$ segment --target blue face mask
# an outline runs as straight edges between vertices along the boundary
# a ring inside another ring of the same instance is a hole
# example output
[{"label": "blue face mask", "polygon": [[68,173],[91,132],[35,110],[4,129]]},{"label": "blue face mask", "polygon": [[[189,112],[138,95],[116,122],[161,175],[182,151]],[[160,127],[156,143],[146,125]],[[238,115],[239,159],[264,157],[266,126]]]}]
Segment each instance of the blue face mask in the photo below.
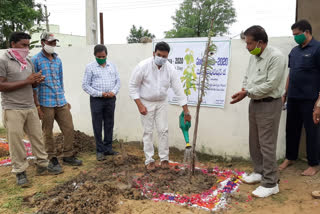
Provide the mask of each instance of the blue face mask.
[{"label": "blue face mask", "polygon": [[156,65],[160,66],[164,65],[167,61],[167,58],[159,57],[160,56],[155,56],[154,60]]}]

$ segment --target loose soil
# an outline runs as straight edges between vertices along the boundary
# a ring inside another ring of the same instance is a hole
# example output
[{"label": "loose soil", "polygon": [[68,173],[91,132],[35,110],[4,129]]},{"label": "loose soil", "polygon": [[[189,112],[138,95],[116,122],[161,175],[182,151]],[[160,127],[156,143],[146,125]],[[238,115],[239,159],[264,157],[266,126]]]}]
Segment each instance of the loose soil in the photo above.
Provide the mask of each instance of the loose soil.
[{"label": "loose soil", "polygon": [[[155,202],[145,198],[134,187],[135,183],[131,180],[142,178],[146,175],[143,165],[144,156],[142,145],[138,143],[126,143],[122,145],[115,144],[115,150],[120,151],[122,155],[113,158],[109,157],[105,162],[97,162],[93,152],[79,153],[79,158],[83,160],[84,166],[77,167],[63,166],[64,173],[59,175],[43,176],[35,176],[35,168],[32,164],[27,170],[28,177],[32,184],[30,188],[21,189],[15,185],[15,176],[11,174],[11,167],[0,167],[0,213],[16,214],[25,213],[35,213],[40,210],[48,212],[58,213],[70,206],[74,209],[77,207],[86,206],[89,200],[91,207],[85,209],[86,213],[111,212],[117,214],[205,214],[210,212],[199,209],[162,202]],[[312,199],[311,192],[320,189],[320,173],[310,177],[304,177],[299,175],[307,166],[306,162],[299,161],[281,173],[280,192],[276,195],[266,198],[249,198],[250,194],[259,185],[240,185],[239,191],[232,196],[229,208],[215,213],[237,214],[241,213],[260,214],[280,214],[284,213],[293,214],[320,214],[320,199]],[[215,167],[236,169],[250,173],[252,168],[250,163],[244,161],[222,162],[215,157],[198,155],[200,167]],[[170,159],[179,162],[183,161],[183,152],[170,147]],[[158,169],[154,173],[164,174],[169,171]],[[63,201],[54,206],[55,201],[63,198]],[[105,198],[113,207],[106,206]],[[107,207],[106,210],[97,210],[98,207]],[[106,197],[95,197],[95,193]],[[91,211],[92,205],[96,204],[96,208]],[[82,213],[66,211],[63,213]],[[73,183],[79,186],[76,190]],[[159,160],[156,154],[154,159]]]},{"label": "loose soil", "polygon": [[[76,130],[74,132],[74,148],[75,154],[79,153],[80,152],[91,152],[95,151],[95,141],[94,137],[86,135],[86,134],[80,131]],[[58,154],[62,154],[64,142],[64,138],[62,133],[61,133],[56,136],[55,137],[54,139],[57,146],[57,152]]]},{"label": "loose soil", "polygon": [[134,180],[147,184],[148,188],[151,192],[166,193],[198,193],[210,189],[216,181],[215,177],[204,174],[198,170],[190,183],[188,172],[177,168],[165,169],[158,167],[152,172],[146,171],[142,158],[132,155],[123,154],[113,157],[111,157],[106,161],[98,163],[96,168],[86,172],[81,172],[78,176],[48,192],[44,197],[33,197],[25,199],[33,207],[38,207],[38,214],[61,213],[110,213],[116,211],[118,202],[122,199],[141,200],[146,199],[147,195],[142,195],[138,188],[137,184]]},{"label": "loose soil", "polygon": [[203,173],[199,170],[195,170],[195,175],[190,178],[189,174],[189,170],[180,170],[177,168],[170,170],[164,171],[158,167],[156,170],[146,174],[137,180],[144,184],[149,184],[146,189],[152,192],[163,193],[174,193],[185,194],[200,193],[209,189],[215,184],[217,180],[215,176],[211,176]]}]

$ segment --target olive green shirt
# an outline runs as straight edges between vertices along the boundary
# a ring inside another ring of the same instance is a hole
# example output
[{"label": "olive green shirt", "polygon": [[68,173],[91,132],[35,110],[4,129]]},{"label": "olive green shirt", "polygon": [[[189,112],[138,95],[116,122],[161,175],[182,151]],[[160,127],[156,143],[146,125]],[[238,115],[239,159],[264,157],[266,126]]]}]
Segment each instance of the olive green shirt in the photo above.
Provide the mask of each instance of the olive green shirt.
[{"label": "olive green shirt", "polygon": [[249,92],[248,96],[253,99],[260,99],[268,97],[279,98],[281,97],[284,91],[285,76],[285,72],[287,68],[287,62],[284,55],[278,49],[268,46],[264,50],[260,56],[256,56],[252,55],[250,58],[249,63],[246,74],[244,78],[243,84],[243,88]]}]

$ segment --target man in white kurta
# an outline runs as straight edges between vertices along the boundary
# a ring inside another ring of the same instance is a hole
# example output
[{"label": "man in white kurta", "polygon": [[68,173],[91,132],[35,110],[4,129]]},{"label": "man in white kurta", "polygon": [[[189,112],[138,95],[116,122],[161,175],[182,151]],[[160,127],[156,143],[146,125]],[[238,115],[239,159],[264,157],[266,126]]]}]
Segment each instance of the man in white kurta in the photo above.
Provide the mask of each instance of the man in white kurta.
[{"label": "man in white kurta", "polygon": [[162,168],[168,168],[169,166],[168,120],[167,107],[167,93],[169,88],[172,88],[178,100],[179,105],[183,108],[185,121],[191,121],[191,116],[187,104],[187,98],[184,92],[180,79],[176,70],[173,65],[169,63],[167,59],[170,51],[170,48],[168,44],[164,42],[159,42],[156,46],[153,56],[140,62],[133,71],[129,84],[129,90],[130,96],[136,103],[139,110],[144,131],[143,135],[144,151],[146,159],[145,162],[147,170],[153,170],[155,166],[153,157],[154,153],[153,140],[153,136],[154,124],[157,130],[159,142],[159,155]]}]

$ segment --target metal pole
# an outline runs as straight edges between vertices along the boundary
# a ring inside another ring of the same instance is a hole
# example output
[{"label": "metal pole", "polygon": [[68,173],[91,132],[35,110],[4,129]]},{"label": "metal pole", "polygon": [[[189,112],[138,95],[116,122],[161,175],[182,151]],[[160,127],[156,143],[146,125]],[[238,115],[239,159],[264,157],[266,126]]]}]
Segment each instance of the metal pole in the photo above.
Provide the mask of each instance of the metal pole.
[{"label": "metal pole", "polygon": [[99,16],[100,20],[99,18],[100,26],[100,44],[104,44],[104,35],[103,20],[103,14],[104,13],[100,12],[100,18]]},{"label": "metal pole", "polygon": [[298,10],[298,6],[299,0],[296,0],[296,11],[295,18],[295,22],[297,22],[299,18]]}]

